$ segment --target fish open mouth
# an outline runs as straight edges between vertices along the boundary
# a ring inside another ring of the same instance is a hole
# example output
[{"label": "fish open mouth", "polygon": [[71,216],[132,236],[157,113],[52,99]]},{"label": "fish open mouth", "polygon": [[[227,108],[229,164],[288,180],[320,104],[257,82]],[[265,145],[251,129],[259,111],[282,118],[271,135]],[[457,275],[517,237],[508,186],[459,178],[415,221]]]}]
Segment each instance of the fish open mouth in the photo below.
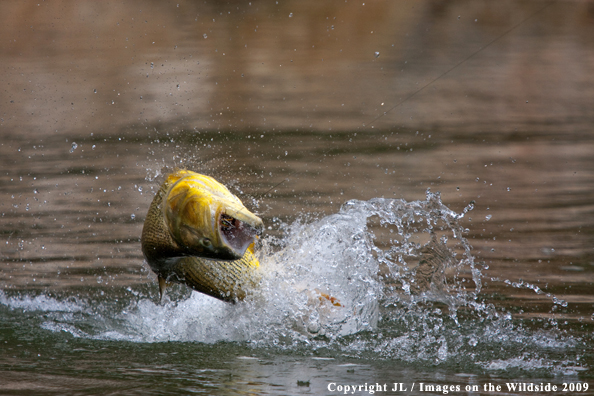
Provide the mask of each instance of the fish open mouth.
[{"label": "fish open mouth", "polygon": [[243,255],[250,244],[254,242],[255,236],[259,233],[257,229],[244,222],[241,221],[226,214],[221,214],[219,224],[220,234],[225,244],[230,247],[241,256]]}]

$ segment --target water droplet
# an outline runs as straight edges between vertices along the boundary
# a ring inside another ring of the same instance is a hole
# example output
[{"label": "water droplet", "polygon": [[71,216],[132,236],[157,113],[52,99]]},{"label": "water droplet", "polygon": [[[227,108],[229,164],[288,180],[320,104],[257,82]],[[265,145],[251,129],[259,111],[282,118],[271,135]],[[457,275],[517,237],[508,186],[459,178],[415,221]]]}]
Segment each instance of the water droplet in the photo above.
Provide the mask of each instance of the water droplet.
[{"label": "water droplet", "polygon": [[488,215],[485,217],[488,222],[492,217],[492,215]]},{"label": "water droplet", "polygon": [[95,88],[93,91],[96,95],[97,91]]},{"label": "water droplet", "polygon": [[206,33],[204,33],[203,36],[204,40],[205,39],[208,37]]},{"label": "water droplet", "polygon": [[131,214],[131,216],[130,216],[133,221],[135,218],[135,214]]},{"label": "water droplet", "polygon": [[289,18],[292,18],[293,17],[293,13],[292,12],[289,14]]},{"label": "water droplet", "polygon": [[76,142],[72,142],[70,150],[70,153],[74,152],[77,148],[78,146]]},{"label": "water droplet", "polygon": [[443,360],[445,360],[448,356],[448,352],[447,343],[444,341],[438,351],[438,359]]},{"label": "water droplet", "polygon": [[378,51],[374,52],[375,59],[376,57],[377,59],[380,55],[379,51]]},{"label": "water droplet", "polygon": [[320,324],[316,322],[312,323],[311,322],[308,326],[308,331],[312,334],[317,334],[320,330]]}]

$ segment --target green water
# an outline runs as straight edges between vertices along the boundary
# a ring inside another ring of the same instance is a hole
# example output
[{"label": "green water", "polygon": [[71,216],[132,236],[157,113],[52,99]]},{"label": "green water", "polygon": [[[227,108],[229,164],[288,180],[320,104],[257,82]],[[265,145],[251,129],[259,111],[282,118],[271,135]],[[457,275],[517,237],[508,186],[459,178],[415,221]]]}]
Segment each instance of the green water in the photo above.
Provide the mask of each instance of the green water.
[{"label": "green water", "polygon": [[[385,324],[378,334],[366,333],[344,338],[331,343],[321,339],[291,347],[268,345],[260,346],[247,342],[218,341],[213,344],[194,341],[144,342],[110,339],[109,333],[95,338],[79,335],[94,326],[81,326],[77,334],[63,327],[60,331],[43,329],[45,322],[65,320],[66,312],[48,312],[46,308],[2,308],[2,388],[4,394],[62,394],[66,388],[71,394],[156,394],[179,393],[230,394],[334,394],[327,389],[330,384],[388,384],[389,390],[395,382],[410,388],[415,382],[418,391],[419,383],[459,385],[464,389],[468,385],[482,386],[489,383],[501,385],[511,381],[559,384],[592,382],[587,366],[592,364],[591,344],[591,327],[569,326],[563,330],[511,330],[501,342],[485,341],[475,330],[481,324],[464,321],[457,331],[469,333],[478,340],[479,348],[466,347],[463,354],[454,354],[441,363],[415,356],[416,348],[411,345],[406,346],[413,354],[397,353],[398,359],[386,356],[387,344],[378,341],[379,333],[396,340],[411,331],[402,327],[387,329]],[[88,321],[110,322],[108,317],[91,318],[98,314],[88,313]],[[367,343],[376,346],[372,348],[356,348]]]}]

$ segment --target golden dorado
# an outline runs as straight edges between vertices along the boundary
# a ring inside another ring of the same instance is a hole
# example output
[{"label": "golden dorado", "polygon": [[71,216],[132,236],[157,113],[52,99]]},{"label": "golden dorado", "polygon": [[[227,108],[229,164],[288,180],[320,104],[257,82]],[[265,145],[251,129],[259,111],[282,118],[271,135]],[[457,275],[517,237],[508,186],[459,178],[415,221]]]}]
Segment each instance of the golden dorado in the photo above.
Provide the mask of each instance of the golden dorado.
[{"label": "golden dorado", "polygon": [[224,186],[210,177],[186,170],[177,170],[168,176],[153,200],[144,223],[141,241],[143,254],[151,268],[158,276],[161,297],[168,282],[175,282],[185,284],[195,290],[225,301],[233,302],[245,298],[246,292],[256,284],[258,278],[256,273],[259,263],[253,252],[255,240],[263,228],[262,220],[247,209],[238,198]]}]

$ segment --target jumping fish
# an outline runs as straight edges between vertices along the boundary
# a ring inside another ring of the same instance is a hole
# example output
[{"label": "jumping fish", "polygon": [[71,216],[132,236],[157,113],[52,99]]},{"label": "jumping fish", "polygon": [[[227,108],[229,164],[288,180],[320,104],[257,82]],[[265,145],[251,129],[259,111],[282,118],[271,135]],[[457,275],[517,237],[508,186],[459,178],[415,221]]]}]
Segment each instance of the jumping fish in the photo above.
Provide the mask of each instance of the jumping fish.
[{"label": "jumping fish", "polygon": [[233,302],[244,299],[248,291],[256,285],[258,279],[257,272],[259,263],[254,254],[254,243],[263,228],[263,221],[247,209],[240,200],[225,187],[211,177],[186,170],[177,170],[168,176],[153,200],[144,223],[141,240],[143,254],[150,267],[158,276],[161,298],[167,284],[171,282],[182,283],[197,291],[228,302]]}]

